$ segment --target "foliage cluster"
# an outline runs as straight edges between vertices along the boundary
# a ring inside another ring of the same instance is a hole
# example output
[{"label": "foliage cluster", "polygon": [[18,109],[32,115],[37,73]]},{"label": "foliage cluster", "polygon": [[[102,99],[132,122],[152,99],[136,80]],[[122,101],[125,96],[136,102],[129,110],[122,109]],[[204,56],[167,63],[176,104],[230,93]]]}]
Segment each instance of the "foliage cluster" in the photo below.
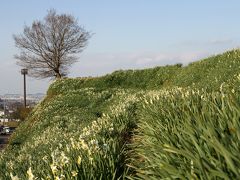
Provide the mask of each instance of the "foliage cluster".
[{"label": "foliage cluster", "polygon": [[21,107],[17,107],[16,111],[14,111],[14,112],[11,116],[11,118],[16,119],[18,119],[22,121],[26,119],[31,112],[33,108],[31,107],[26,107],[26,108],[23,106],[19,106]]}]

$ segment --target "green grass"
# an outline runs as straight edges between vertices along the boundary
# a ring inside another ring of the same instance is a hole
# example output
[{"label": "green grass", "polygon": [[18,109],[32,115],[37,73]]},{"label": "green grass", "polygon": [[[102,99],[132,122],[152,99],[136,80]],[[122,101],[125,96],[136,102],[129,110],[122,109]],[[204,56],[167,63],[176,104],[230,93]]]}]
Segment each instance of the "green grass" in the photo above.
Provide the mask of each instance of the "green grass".
[{"label": "green grass", "polygon": [[135,170],[134,177],[142,179],[154,179],[169,178],[174,179],[178,178],[183,179],[216,179],[220,178],[227,179],[238,179],[240,176],[240,162],[239,155],[240,145],[239,141],[240,135],[240,108],[239,95],[231,93],[227,94],[221,93],[209,93],[203,92],[197,93],[196,91],[180,89],[172,89],[171,91],[163,92],[158,91],[148,93],[142,98],[146,101],[138,111],[139,117],[138,128],[135,133],[134,142],[131,146],[134,150],[132,154],[130,166]]},{"label": "green grass", "polygon": [[36,106],[27,119],[18,128],[11,138],[10,143],[0,156],[0,179],[6,180],[15,178],[26,179],[143,179],[240,179],[240,163],[239,159],[240,149],[240,74],[240,50],[233,50],[220,55],[211,57],[184,67],[180,65],[167,66],[141,70],[117,71],[102,77],[92,78],[72,78],[56,81],[49,87],[46,98]]}]

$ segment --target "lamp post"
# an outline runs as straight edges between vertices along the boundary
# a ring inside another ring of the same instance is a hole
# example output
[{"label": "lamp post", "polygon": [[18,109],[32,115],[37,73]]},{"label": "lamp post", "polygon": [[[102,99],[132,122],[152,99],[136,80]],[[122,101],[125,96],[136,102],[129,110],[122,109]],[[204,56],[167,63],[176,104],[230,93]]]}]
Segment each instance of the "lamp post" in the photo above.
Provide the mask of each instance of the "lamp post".
[{"label": "lamp post", "polygon": [[24,106],[26,109],[26,76],[28,73],[28,69],[21,69],[21,73],[24,77]]}]

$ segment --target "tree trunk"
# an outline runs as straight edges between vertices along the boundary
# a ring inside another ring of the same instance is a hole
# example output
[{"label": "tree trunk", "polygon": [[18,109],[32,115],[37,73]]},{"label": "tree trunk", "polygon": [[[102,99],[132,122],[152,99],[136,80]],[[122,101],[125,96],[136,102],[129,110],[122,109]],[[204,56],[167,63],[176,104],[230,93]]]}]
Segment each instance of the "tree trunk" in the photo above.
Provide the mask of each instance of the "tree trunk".
[{"label": "tree trunk", "polygon": [[55,70],[56,75],[55,73],[56,79],[61,79],[62,78],[61,74],[57,71],[57,73]]}]

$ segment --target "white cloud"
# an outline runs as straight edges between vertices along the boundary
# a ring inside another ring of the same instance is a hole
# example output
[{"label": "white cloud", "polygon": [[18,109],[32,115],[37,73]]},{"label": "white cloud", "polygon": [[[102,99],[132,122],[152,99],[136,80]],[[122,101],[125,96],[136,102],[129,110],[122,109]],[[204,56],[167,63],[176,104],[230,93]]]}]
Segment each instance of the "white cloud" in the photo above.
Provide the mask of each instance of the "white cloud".
[{"label": "white cloud", "polygon": [[145,68],[157,66],[169,65],[178,63],[182,63],[185,65],[190,62],[198,60],[209,55],[209,53],[205,52],[196,52],[174,53],[169,53],[147,52],[136,52],[132,53],[126,52],[124,53],[90,53],[82,55],[79,62],[72,67],[71,72],[71,76],[97,76],[112,72],[116,70],[123,69],[130,69]]},{"label": "white cloud", "polygon": [[234,40],[232,39],[214,39],[216,40],[211,40],[208,42],[209,44],[218,45],[222,45],[223,44],[224,45],[228,44],[227,45],[235,43],[234,42]]}]

